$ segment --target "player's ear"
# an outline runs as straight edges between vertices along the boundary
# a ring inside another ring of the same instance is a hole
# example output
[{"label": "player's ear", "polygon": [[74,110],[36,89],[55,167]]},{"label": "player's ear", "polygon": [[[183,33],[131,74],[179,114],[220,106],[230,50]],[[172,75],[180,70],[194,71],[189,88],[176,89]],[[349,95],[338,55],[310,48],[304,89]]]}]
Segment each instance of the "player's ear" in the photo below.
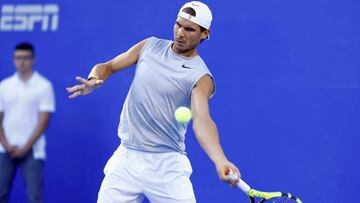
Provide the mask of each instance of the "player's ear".
[{"label": "player's ear", "polygon": [[207,38],[210,32],[210,30],[206,30],[202,32],[201,35],[201,39],[203,40]]}]

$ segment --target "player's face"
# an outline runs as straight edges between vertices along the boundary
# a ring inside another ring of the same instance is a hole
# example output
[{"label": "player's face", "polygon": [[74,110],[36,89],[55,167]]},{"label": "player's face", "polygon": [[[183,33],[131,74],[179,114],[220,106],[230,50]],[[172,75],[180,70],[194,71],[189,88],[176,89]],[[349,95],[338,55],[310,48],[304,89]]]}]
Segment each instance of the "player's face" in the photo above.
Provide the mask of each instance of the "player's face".
[{"label": "player's face", "polygon": [[201,39],[205,39],[207,35],[207,31],[201,32],[200,26],[186,19],[179,17],[178,17],[175,23],[174,28],[174,42],[173,47],[174,51],[178,53],[183,54],[191,53],[197,46],[200,43]]},{"label": "player's face", "polygon": [[14,55],[14,64],[18,72],[23,73],[24,73],[28,72],[32,70],[32,66],[34,62],[34,57],[32,52],[28,50],[15,50]]}]

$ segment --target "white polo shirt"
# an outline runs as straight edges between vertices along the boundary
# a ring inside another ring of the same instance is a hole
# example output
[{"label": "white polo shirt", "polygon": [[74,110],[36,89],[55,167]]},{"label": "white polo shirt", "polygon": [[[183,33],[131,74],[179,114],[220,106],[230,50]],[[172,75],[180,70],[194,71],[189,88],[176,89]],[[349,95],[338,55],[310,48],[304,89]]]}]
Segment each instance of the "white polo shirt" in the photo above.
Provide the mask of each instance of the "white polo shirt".
[{"label": "white polo shirt", "polygon": [[[0,111],[4,113],[3,123],[4,132],[7,139],[10,144],[18,146],[22,146],[28,141],[38,124],[40,112],[55,112],[55,101],[53,88],[51,82],[37,72],[34,71],[31,77],[26,82],[20,79],[17,73],[1,81],[0,86]],[[33,146],[33,154],[36,159],[46,159],[45,147],[46,143],[44,133]],[[0,142],[0,152],[5,152],[5,149]]]}]

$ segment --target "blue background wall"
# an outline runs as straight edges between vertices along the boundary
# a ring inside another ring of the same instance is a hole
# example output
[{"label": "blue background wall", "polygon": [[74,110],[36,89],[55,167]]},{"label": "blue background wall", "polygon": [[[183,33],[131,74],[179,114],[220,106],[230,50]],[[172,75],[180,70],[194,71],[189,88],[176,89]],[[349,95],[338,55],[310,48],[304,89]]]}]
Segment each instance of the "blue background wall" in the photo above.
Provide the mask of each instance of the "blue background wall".
[{"label": "blue background wall", "polygon": [[[222,144],[229,159],[239,166],[243,176],[253,187],[265,190],[283,190],[295,192],[306,202],[326,203],[353,202],[359,200],[354,195],[360,186],[359,148],[360,82],[360,54],[359,1],[349,0],[307,0],[299,1],[277,0],[221,0],[215,1],[205,1],[213,11],[214,17],[211,40],[200,45],[200,53],[213,73],[217,83],[217,94],[211,101],[211,111],[219,129]],[[59,27],[57,32],[41,32],[39,28],[31,32],[0,32],[0,80],[14,73],[12,58],[14,44],[23,41],[30,41],[36,46],[37,54],[35,69],[52,81],[56,92],[57,111],[53,116],[47,134],[46,191],[46,202],[95,202],[103,175],[102,170],[105,163],[119,144],[116,130],[122,105],[133,77],[134,68],[128,69],[109,79],[101,89],[91,95],[69,101],[65,87],[76,84],[75,75],[86,76],[94,64],[107,61],[139,41],[150,36],[172,39],[172,29],[178,9],[185,1],[149,0],[111,0],[95,1],[48,0],[44,1],[31,1],[26,3],[55,3],[59,5]],[[194,169],[192,179],[198,202],[247,202],[246,197],[239,191],[219,181],[213,165],[199,146],[190,127],[187,136],[187,150]],[[25,202],[25,194],[21,177],[17,175],[11,202]],[[2,0],[0,4],[25,3],[21,1]]]}]

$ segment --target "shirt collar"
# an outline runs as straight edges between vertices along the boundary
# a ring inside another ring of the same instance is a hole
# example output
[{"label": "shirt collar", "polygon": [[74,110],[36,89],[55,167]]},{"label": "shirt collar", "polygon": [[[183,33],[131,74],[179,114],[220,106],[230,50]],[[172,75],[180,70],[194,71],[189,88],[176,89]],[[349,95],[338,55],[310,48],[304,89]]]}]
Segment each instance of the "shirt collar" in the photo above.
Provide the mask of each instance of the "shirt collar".
[{"label": "shirt collar", "polygon": [[34,83],[34,82],[36,79],[38,75],[37,71],[33,71],[32,74],[29,79],[25,81],[21,79],[20,78],[18,72],[15,72],[14,76],[17,82],[25,84],[30,84]]}]

